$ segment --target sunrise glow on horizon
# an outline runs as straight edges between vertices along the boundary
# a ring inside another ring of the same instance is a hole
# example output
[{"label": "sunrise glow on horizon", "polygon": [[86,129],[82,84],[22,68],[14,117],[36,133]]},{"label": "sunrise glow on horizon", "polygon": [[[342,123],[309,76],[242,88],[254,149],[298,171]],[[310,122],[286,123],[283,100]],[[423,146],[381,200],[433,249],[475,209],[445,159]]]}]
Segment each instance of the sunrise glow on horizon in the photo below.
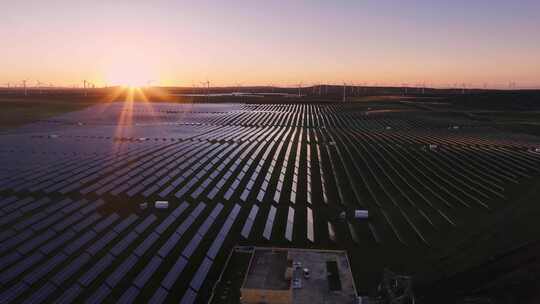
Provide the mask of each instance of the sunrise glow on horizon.
[{"label": "sunrise glow on horizon", "polygon": [[472,86],[504,87],[513,81],[521,88],[540,88],[540,1],[430,1],[426,0],[396,1],[264,1],[93,1],[79,2],[56,0],[52,1],[21,1],[4,4],[0,13],[0,33],[3,39],[0,55],[0,86],[10,83],[15,85],[23,80],[69,86],[88,81],[98,86],[113,85],[138,86],[200,86],[203,81],[210,80],[213,85],[284,85],[328,83],[347,83],[378,85],[424,84],[439,87],[465,84]]}]

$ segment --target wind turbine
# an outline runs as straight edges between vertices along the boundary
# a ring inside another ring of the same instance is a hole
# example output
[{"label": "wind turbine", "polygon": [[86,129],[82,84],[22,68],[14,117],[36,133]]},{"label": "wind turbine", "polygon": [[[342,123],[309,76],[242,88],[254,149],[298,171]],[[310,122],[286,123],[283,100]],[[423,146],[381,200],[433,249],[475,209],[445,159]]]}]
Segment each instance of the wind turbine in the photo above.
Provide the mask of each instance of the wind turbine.
[{"label": "wind turbine", "polygon": [[36,80],[36,89],[38,89],[38,93],[41,94],[42,94],[42,89],[41,91],[42,86],[42,83],[38,80]]},{"label": "wind turbine", "polygon": [[346,91],[347,85],[344,81],[343,84],[343,100],[341,101],[346,102]]},{"label": "wind turbine", "polygon": [[27,85],[27,81],[28,80],[24,79],[23,78],[22,83],[24,90],[24,96],[25,96],[29,95],[27,93],[27,88],[26,83]]},{"label": "wind turbine", "polygon": [[86,97],[88,94],[87,89],[86,91],[87,85],[87,81],[85,80],[83,80],[83,84],[84,96]]},{"label": "wind turbine", "polygon": [[301,81],[298,85],[298,97],[302,97],[301,96],[302,83]]},{"label": "wind turbine", "polygon": [[407,95],[408,91],[408,84],[406,83],[402,83],[402,85],[404,89],[404,95]]},{"label": "wind turbine", "polygon": [[238,93],[242,93],[241,92],[242,83],[236,83],[237,91]]},{"label": "wind turbine", "polygon": [[206,100],[208,103],[209,99],[209,94],[210,86],[210,82],[208,79],[204,82],[201,82],[201,83],[204,89],[205,85],[206,87]]}]

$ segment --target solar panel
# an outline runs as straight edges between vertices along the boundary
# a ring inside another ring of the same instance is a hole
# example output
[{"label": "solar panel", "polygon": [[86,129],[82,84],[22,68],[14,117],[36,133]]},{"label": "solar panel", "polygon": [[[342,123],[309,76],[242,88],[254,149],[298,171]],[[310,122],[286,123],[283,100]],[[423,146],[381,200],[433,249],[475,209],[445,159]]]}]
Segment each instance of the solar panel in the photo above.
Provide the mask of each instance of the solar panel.
[{"label": "solar panel", "polygon": [[180,302],[182,304],[190,304],[194,303],[197,296],[197,293],[191,289],[188,288],[188,289],[184,294]]},{"label": "solar panel", "polygon": [[193,288],[193,290],[198,291],[204,282],[209,271],[212,265],[212,261],[210,259],[206,258],[205,258],[199,267],[192,280],[190,284],[191,288]]},{"label": "solar panel", "polygon": [[100,232],[107,228],[109,226],[119,218],[119,215],[115,213],[111,214],[106,218],[100,222],[96,224],[93,228],[93,230],[99,233]]},{"label": "solar panel", "polygon": [[2,257],[2,259],[0,259],[0,269],[2,269],[5,267],[14,263],[23,256],[20,253],[16,252],[12,252]]},{"label": "solar panel", "polygon": [[207,256],[213,260],[217,255],[225,239],[227,233],[223,234],[220,233],[213,242],[208,251]]},{"label": "solar panel", "polygon": [[40,251],[45,254],[48,254],[53,251],[60,246],[65,243],[76,235],[75,231],[69,230],[57,237],[53,240],[49,240],[46,244],[40,247]]},{"label": "solar panel", "polygon": [[190,255],[191,256],[198,246],[203,237],[198,234],[196,234],[191,240],[181,254],[185,257],[189,259]]},{"label": "solar panel", "polygon": [[150,297],[149,303],[157,304],[162,303],[163,303],[168,295],[168,291],[161,287],[157,289],[157,290],[151,298]]},{"label": "solar panel", "polygon": [[232,211],[231,212],[228,217],[228,218],[232,219],[236,219],[236,218],[238,215],[241,209],[240,205],[236,204],[235,204]]},{"label": "solar panel", "polygon": [[174,284],[186,266],[188,262],[183,256],[180,256],[172,267],[169,271],[164,279],[161,284],[165,289],[171,290]]},{"label": "solar panel", "polygon": [[121,254],[138,236],[138,234],[133,231],[132,231],[128,234],[117,243],[116,244],[110,251],[111,255],[117,256]]},{"label": "solar panel", "polygon": [[96,233],[92,231],[88,231],[74,241],[72,242],[63,249],[63,252],[69,255],[74,253],[74,252],[78,250],[85,244],[95,237],[96,237]]},{"label": "solar panel", "polygon": [[47,283],[44,285],[29,297],[25,300],[25,302],[30,303],[41,303],[57,289],[57,287],[50,283]]},{"label": "solar panel", "polygon": [[155,272],[163,260],[158,256],[154,256],[151,260],[135,279],[133,284],[141,289],[143,288],[150,278]]},{"label": "solar panel", "polygon": [[111,292],[110,288],[107,285],[103,284],[99,286],[99,288],[86,299],[85,303],[92,304],[96,304],[103,303],[107,297]]},{"label": "solar panel", "polygon": [[161,257],[166,258],[169,253],[176,245],[181,238],[181,237],[179,234],[175,233],[173,233],[166,242],[159,250],[158,253]]},{"label": "solar panel", "polygon": [[159,235],[153,232],[147,236],[145,240],[141,243],[139,245],[134,251],[135,254],[140,257],[143,256],[146,251],[159,239]]},{"label": "solar panel", "polygon": [[267,219],[263,233],[263,237],[267,239],[268,240],[270,240],[274,219],[276,211],[276,208],[273,206],[271,206]]},{"label": "solar panel", "polygon": [[307,238],[312,242],[314,242],[314,226],[312,209],[308,207],[307,210]]},{"label": "solar panel", "polygon": [[95,255],[109,243],[118,236],[117,235],[114,231],[108,231],[105,235],[86,249],[86,252],[93,256]]},{"label": "solar panel", "polygon": [[135,286],[131,286],[127,291],[123,293],[121,297],[119,298],[117,303],[127,304],[134,303],[135,301],[135,299],[139,293],[139,291]]},{"label": "solar panel", "polygon": [[65,267],[52,278],[52,282],[56,284],[57,286],[61,287],[64,282],[68,279],[76,272],[85,264],[89,261],[91,257],[88,254],[84,253],[80,255],[68,265]]},{"label": "solar panel", "polygon": [[59,298],[55,300],[55,303],[61,304],[66,303],[64,304],[72,303],[79,296],[83,289],[81,288],[79,284],[75,283],[62,294]]},{"label": "solar panel", "polygon": [[183,202],[171,213],[174,214],[176,218],[177,217],[183,213],[187,208],[190,205],[186,202]]},{"label": "solar panel", "polygon": [[111,288],[114,288],[129,271],[131,270],[138,260],[137,256],[131,255],[123,261],[111,274],[107,277],[106,282]]},{"label": "solar panel", "polygon": [[53,226],[53,229],[58,232],[59,232],[74,224],[74,223],[79,221],[80,220],[84,217],[82,214],[78,213],[75,213],[70,216],[62,221]]},{"label": "solar panel", "polygon": [[53,269],[67,258],[67,256],[60,252],[43,264],[36,268],[30,273],[23,278],[23,281],[28,284],[33,284],[43,277],[49,274]]},{"label": "solar panel", "polygon": [[161,234],[176,220],[177,216],[174,214],[170,214],[169,216],[158,225],[154,231],[160,234]]},{"label": "solar panel", "polygon": [[92,213],[94,214],[89,215],[82,220],[76,224],[72,226],[72,229],[76,231],[77,232],[79,232],[83,230],[94,222],[100,219],[101,217],[102,216],[97,213]]},{"label": "solar panel", "polygon": [[209,216],[209,217],[216,218],[217,218],[217,217],[223,208],[223,204],[219,203],[218,203],[214,209],[212,211]]},{"label": "solar panel", "polygon": [[113,228],[114,231],[118,233],[122,233],[125,229],[138,219],[138,216],[134,214],[131,214],[131,215],[124,219]]},{"label": "solar panel", "polygon": [[41,244],[47,240],[53,238],[56,234],[57,233],[51,230],[48,230],[43,233],[40,234],[28,241],[25,242],[16,250],[22,254],[26,254],[28,253]]},{"label": "solar panel", "polygon": [[248,216],[249,219],[255,220],[256,216],[258,212],[259,208],[257,205],[253,205]]},{"label": "solar panel", "polygon": [[87,271],[84,275],[79,278],[78,282],[83,286],[88,287],[96,277],[108,267],[110,266],[114,259],[114,257],[109,254],[107,254],[104,256]]},{"label": "solar panel", "polygon": [[20,282],[3,292],[0,296],[0,301],[3,303],[8,303],[14,300],[24,292],[28,289],[28,287],[25,283],[21,282]]},{"label": "solar panel", "polygon": [[288,212],[288,217],[286,226],[285,237],[287,240],[292,241],[293,234],[294,216],[294,209],[291,207],[289,207]]},{"label": "solar panel", "polygon": [[[22,221],[19,221],[17,224],[13,225],[13,228],[18,231],[20,231],[37,222],[44,220],[48,215],[43,212],[39,212],[41,213],[37,213],[30,217]],[[4,216],[2,215],[0,215],[0,216]]]},{"label": "solar panel", "polygon": [[154,214],[152,214],[148,216],[135,228],[135,232],[139,233],[140,234],[144,232],[157,218]]}]

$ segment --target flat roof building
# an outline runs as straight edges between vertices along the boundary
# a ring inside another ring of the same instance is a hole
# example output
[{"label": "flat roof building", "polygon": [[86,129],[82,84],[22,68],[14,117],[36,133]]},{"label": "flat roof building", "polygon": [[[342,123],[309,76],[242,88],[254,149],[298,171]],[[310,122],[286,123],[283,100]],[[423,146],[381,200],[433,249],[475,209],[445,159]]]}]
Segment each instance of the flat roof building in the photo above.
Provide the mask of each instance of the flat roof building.
[{"label": "flat roof building", "polygon": [[356,303],[357,296],[349,263],[346,252],[342,251],[298,249],[288,248],[266,248],[254,247],[250,261],[241,289],[241,302],[247,304],[258,304],[262,303],[279,304],[299,303],[303,304],[330,303]]}]

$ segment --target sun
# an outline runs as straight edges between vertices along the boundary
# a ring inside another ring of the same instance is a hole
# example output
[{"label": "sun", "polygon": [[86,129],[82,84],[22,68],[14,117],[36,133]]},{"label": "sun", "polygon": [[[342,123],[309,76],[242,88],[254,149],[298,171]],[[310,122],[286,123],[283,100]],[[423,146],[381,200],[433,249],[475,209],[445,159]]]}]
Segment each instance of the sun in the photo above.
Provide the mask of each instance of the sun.
[{"label": "sun", "polygon": [[145,66],[144,64],[136,63],[130,63],[118,64],[118,63],[108,67],[105,76],[106,81],[109,85],[116,86],[120,86],[132,88],[137,88],[155,85],[156,81],[156,74],[154,70],[151,66]]}]

